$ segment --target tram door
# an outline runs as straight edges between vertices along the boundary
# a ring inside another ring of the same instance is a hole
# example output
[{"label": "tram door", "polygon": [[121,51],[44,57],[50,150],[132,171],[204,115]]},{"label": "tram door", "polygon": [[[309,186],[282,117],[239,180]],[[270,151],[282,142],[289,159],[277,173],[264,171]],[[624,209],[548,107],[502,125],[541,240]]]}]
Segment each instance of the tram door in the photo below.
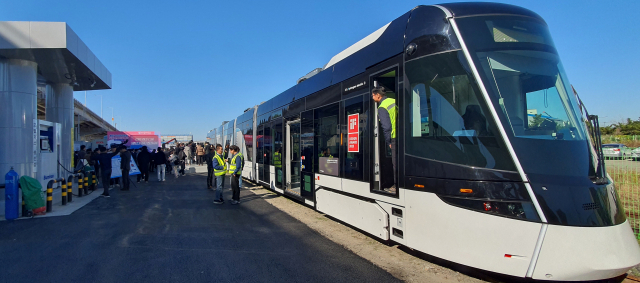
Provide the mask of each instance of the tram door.
[{"label": "tram door", "polygon": [[257,139],[256,146],[257,152],[256,156],[257,172],[258,177],[257,180],[262,181],[266,180],[265,179],[264,174],[264,127],[265,126],[262,125],[258,126],[256,138]]},{"label": "tram door", "polygon": [[[397,195],[398,190],[391,187],[394,185],[394,170],[392,156],[392,151],[389,145],[386,141],[384,132],[378,117],[378,108],[379,104],[371,100],[373,119],[372,118],[373,128],[373,144],[374,150],[372,150],[374,163],[373,169],[373,176],[372,191],[388,194]],[[398,84],[397,72],[397,68],[393,68],[381,72],[371,77],[370,92],[376,87],[383,86],[386,90],[385,96],[388,98],[396,99],[397,88]],[[397,158],[397,148],[395,153]]]},{"label": "tram door", "polygon": [[286,183],[285,188],[287,192],[292,193],[298,196],[301,196],[301,174],[302,162],[301,158],[300,135],[301,128],[300,123],[300,119],[287,122],[285,132],[286,137],[285,139],[286,143],[285,147],[286,151],[285,157]]}]

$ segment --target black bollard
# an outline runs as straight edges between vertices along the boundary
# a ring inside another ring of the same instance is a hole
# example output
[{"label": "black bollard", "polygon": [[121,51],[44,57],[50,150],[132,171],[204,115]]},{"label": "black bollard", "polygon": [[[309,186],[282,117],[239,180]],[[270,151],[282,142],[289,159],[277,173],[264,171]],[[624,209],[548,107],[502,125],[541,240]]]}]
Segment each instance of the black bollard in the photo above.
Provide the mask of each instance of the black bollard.
[{"label": "black bollard", "polygon": [[61,191],[62,201],[62,205],[66,205],[67,203],[67,186],[65,182],[64,183],[64,179],[62,182],[61,180]]},{"label": "black bollard", "polygon": [[70,175],[67,180],[67,202],[72,202],[72,197],[73,195],[72,190],[73,182],[72,184],[73,179],[73,175]]},{"label": "black bollard", "polygon": [[50,180],[47,185],[47,191],[46,208],[46,212],[51,212],[52,210],[52,197],[53,189],[52,187],[55,182],[55,180]]}]

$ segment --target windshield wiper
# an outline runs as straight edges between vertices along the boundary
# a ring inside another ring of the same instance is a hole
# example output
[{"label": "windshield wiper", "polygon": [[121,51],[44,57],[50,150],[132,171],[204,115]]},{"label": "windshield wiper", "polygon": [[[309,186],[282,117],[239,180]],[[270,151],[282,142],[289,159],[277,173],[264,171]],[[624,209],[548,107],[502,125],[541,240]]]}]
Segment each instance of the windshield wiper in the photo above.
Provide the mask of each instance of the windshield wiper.
[{"label": "windshield wiper", "polygon": [[[590,144],[592,145],[595,152],[598,163],[595,169],[595,178],[593,178],[593,182],[599,185],[608,184],[608,182],[602,147],[601,135],[598,115],[590,115],[572,84],[572,89],[578,101],[580,109],[582,115],[587,117],[587,127],[589,131],[589,139],[591,140]],[[592,154],[591,150],[589,154]]]}]

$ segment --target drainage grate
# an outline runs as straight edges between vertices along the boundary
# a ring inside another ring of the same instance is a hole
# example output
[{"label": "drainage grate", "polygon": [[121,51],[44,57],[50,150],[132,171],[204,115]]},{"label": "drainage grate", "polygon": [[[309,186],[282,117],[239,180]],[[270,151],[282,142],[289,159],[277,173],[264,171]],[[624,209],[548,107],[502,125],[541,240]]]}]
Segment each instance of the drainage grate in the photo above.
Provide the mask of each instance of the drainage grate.
[{"label": "drainage grate", "polygon": [[586,203],[582,205],[583,209],[586,210],[593,210],[598,209],[601,207],[598,204],[594,203]]}]

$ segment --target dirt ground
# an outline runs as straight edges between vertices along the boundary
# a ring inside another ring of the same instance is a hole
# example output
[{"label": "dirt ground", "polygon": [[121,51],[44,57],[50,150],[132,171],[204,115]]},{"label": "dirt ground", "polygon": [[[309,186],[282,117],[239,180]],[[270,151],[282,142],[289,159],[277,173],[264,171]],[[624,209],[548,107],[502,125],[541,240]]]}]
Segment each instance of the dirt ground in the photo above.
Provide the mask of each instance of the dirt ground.
[{"label": "dirt ground", "polygon": [[249,188],[252,192],[264,198],[268,202],[277,208],[299,220],[325,237],[342,246],[390,273],[395,277],[406,282],[462,282],[467,283],[483,281],[430,262],[412,255],[410,250],[406,251],[397,246],[388,246],[339,222],[333,220],[321,213],[282,196],[273,197],[277,194],[258,186]]}]

